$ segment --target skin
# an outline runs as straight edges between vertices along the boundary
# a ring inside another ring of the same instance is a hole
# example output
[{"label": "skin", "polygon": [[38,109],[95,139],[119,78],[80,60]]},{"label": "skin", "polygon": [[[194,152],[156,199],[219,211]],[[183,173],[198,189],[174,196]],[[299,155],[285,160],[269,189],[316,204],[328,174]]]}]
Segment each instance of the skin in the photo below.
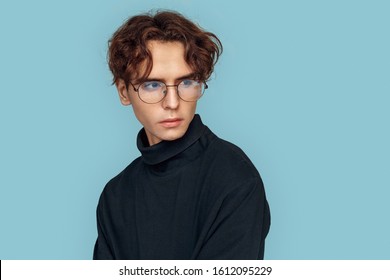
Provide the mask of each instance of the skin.
[{"label": "skin", "polygon": [[[181,138],[187,130],[191,121],[194,118],[197,102],[188,102],[181,100],[176,91],[176,87],[168,87],[168,91],[165,97],[161,102],[154,104],[147,104],[141,101],[131,85],[127,88],[123,80],[119,80],[116,85],[121,103],[126,106],[132,105],[135,116],[144,127],[150,147],[163,141],[171,141]],[[148,79],[159,80],[164,82],[168,85],[178,84],[180,80],[179,78],[193,73],[193,71],[184,59],[185,50],[183,44],[179,42],[172,42],[150,41],[147,46],[152,55],[153,67]],[[169,122],[175,119],[179,121]]]}]

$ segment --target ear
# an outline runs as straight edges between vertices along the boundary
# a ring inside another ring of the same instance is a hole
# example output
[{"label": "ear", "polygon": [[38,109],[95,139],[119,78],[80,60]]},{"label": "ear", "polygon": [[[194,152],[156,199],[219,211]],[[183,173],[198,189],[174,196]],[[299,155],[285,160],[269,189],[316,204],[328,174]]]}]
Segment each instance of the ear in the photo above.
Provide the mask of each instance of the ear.
[{"label": "ear", "polygon": [[117,83],[116,81],[116,86],[119,96],[121,103],[126,106],[131,105],[130,95],[129,92],[128,88],[127,88],[125,83],[122,79],[118,79]]}]

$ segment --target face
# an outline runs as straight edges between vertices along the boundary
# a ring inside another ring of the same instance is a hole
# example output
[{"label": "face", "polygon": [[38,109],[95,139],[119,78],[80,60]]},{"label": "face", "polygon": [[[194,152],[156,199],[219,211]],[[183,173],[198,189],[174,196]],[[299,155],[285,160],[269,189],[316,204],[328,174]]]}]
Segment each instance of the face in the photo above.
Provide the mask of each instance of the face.
[{"label": "face", "polygon": [[[181,100],[177,93],[177,87],[169,87],[166,96],[161,102],[154,104],[148,104],[139,99],[137,92],[130,85],[127,89],[123,80],[119,80],[116,85],[122,105],[132,105],[135,115],[144,128],[150,145],[154,145],[164,140],[169,141],[175,140],[181,138],[187,130],[194,116],[197,102],[188,102]],[[163,81],[166,85],[177,85],[180,81],[180,77],[188,76],[194,72],[184,59],[184,47],[182,43],[178,42],[171,42],[149,41],[148,46],[152,56],[153,68],[147,79]]]}]

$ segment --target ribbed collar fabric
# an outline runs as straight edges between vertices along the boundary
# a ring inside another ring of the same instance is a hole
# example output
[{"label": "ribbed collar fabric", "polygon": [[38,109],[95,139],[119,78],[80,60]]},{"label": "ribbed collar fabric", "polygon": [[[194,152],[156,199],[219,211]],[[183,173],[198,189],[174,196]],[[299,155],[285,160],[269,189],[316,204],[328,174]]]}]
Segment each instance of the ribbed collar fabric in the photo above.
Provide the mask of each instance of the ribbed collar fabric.
[{"label": "ribbed collar fabric", "polygon": [[149,146],[146,134],[144,128],[139,131],[137,138],[137,146],[142,155],[142,158],[145,163],[149,165],[155,165],[163,162],[183,152],[200,138],[206,128],[206,127],[202,122],[200,116],[196,114],[190,124],[186,132],[183,137],[172,141],[162,141],[159,143],[152,146]]}]

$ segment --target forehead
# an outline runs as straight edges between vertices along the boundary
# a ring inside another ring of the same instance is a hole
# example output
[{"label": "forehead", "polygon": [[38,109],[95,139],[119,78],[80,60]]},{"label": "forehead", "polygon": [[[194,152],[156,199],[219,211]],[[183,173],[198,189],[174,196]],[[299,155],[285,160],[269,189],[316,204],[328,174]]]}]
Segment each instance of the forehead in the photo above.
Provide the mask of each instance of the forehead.
[{"label": "forehead", "polygon": [[148,77],[154,77],[162,79],[174,79],[181,76],[191,74],[192,70],[188,64],[185,59],[185,50],[184,45],[180,42],[171,42],[153,41],[149,41],[147,46],[152,56],[152,69]]}]

